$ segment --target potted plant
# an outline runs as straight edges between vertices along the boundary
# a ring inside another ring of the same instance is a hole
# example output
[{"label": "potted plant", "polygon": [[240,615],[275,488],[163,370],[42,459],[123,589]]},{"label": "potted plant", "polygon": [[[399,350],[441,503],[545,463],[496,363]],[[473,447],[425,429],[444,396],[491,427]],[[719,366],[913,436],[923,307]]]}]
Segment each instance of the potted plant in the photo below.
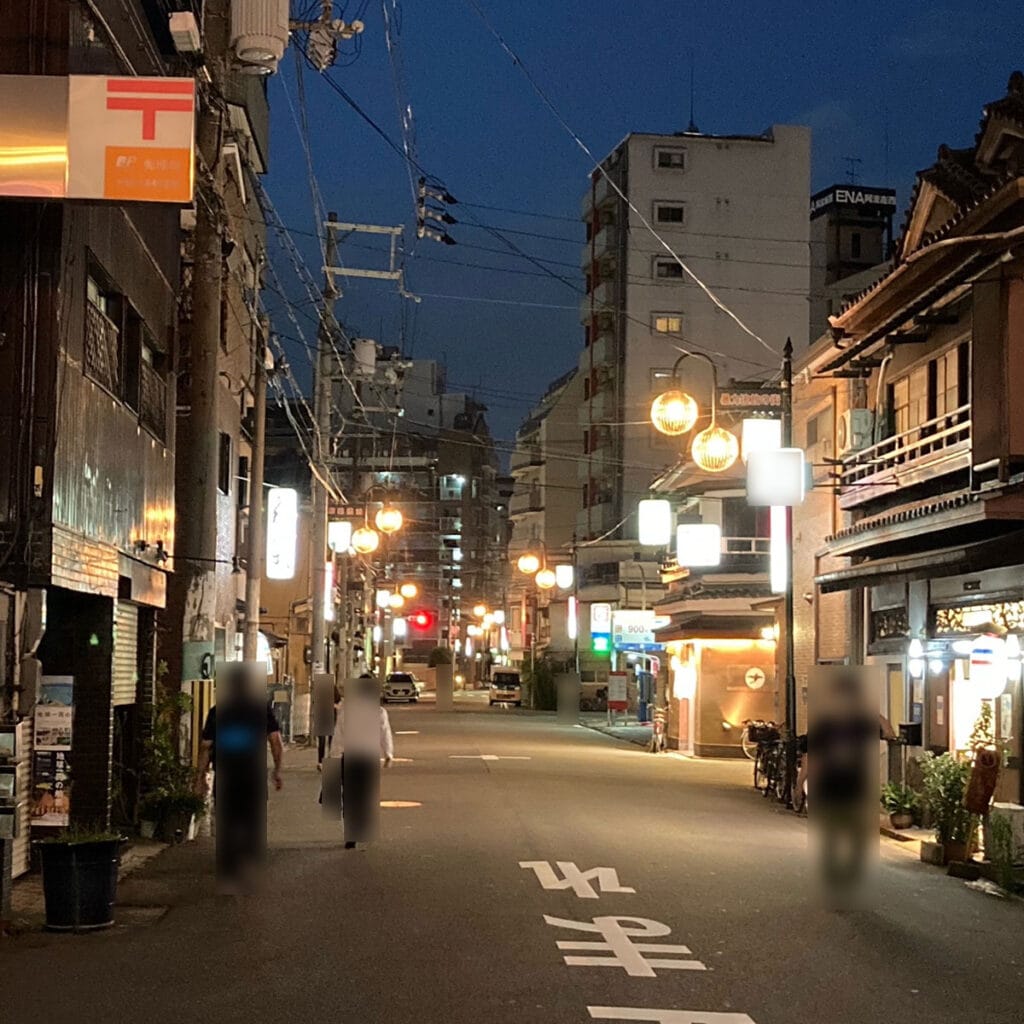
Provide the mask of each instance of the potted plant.
[{"label": "potted plant", "polygon": [[167,843],[180,842],[194,837],[194,823],[206,810],[206,800],[189,788],[170,792],[166,796],[163,803],[159,829],[160,837]]},{"label": "potted plant", "polygon": [[116,898],[120,849],[125,839],[117,833],[103,830],[70,829],[57,836],[39,842],[47,929],[57,931],[97,930],[111,926],[114,921],[113,910]]},{"label": "potted plant", "polygon": [[881,805],[889,815],[890,823],[894,829],[904,829],[913,825],[914,813],[919,804],[919,797],[917,793],[901,783],[889,782],[883,788],[881,794]]},{"label": "potted plant", "polygon": [[923,797],[934,824],[937,842],[941,845],[945,862],[966,861],[968,854],[968,845],[974,822],[973,817],[963,804],[970,772],[970,765],[957,759],[953,754],[948,752],[938,756],[927,752],[920,760],[923,779]]},{"label": "potted plant", "polygon": [[192,819],[201,815],[205,809],[205,801],[194,793],[192,765],[179,753],[180,720],[192,707],[188,695],[175,691],[166,694],[159,700],[155,709],[152,732],[147,745],[142,777],[144,792],[140,802],[140,819],[146,823],[146,832],[152,822],[152,833],[166,842],[173,842],[190,835]]}]

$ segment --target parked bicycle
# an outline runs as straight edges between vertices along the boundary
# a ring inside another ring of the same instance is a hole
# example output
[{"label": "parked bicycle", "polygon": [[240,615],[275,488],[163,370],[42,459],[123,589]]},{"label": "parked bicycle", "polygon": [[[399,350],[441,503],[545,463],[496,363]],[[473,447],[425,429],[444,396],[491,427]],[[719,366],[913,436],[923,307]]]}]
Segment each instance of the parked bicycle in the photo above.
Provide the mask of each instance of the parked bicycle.
[{"label": "parked bicycle", "polygon": [[758,790],[764,787],[768,774],[767,770],[771,756],[771,746],[779,740],[781,734],[778,726],[775,722],[760,720],[746,720],[740,740],[741,748],[746,756],[754,761],[754,785]]}]

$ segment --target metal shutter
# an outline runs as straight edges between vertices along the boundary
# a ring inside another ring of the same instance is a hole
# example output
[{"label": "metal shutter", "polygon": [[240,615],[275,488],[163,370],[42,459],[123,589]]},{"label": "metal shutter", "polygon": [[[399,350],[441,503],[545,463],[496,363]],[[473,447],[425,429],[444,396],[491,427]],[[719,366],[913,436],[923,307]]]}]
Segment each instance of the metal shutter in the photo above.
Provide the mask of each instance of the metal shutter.
[{"label": "metal shutter", "polygon": [[134,704],[136,700],[138,673],[138,609],[136,605],[119,601],[116,606],[115,639],[113,650],[112,705]]}]

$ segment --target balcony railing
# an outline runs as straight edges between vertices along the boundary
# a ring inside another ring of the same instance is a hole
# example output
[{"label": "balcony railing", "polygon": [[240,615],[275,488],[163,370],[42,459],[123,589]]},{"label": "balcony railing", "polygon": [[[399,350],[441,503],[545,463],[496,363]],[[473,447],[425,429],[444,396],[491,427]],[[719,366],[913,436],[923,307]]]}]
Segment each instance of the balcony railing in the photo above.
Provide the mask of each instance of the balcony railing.
[{"label": "balcony railing", "polygon": [[148,363],[141,363],[141,384],[140,417],[142,424],[160,440],[165,441],[166,425],[167,388],[165,379]]},{"label": "balcony railing", "polygon": [[86,307],[84,354],[84,368],[86,373],[112,393],[118,394],[120,382],[119,331],[116,325],[94,304],[87,302]]},{"label": "balcony railing", "polygon": [[903,431],[843,459],[840,474],[844,508],[870,499],[883,491],[909,485],[966,467],[970,461],[971,432],[970,405],[964,405],[952,411]]},{"label": "balcony railing", "polygon": [[544,460],[539,444],[524,444],[517,447],[511,458],[510,468],[513,472],[519,469],[534,466],[542,465]]},{"label": "balcony railing", "polygon": [[543,495],[541,488],[531,488],[528,492],[513,495],[510,502],[510,514],[514,516],[528,512],[537,511],[542,511],[544,507]]}]

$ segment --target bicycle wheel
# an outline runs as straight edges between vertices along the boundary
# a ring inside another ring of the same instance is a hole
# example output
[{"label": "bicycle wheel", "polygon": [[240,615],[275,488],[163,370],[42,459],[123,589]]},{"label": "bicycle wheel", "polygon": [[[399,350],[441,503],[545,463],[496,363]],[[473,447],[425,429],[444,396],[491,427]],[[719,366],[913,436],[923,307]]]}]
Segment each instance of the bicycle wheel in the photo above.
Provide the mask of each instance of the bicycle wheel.
[{"label": "bicycle wheel", "polygon": [[761,789],[764,781],[763,766],[763,760],[762,751],[758,749],[755,755],[753,769],[753,785],[756,790]]},{"label": "bicycle wheel", "polygon": [[756,760],[758,748],[758,743],[750,737],[750,732],[749,725],[745,725],[741,735],[740,742],[741,748],[746,757],[752,760]]},{"label": "bicycle wheel", "polygon": [[764,782],[762,795],[767,798],[773,794],[778,760],[775,745],[765,747],[762,757],[762,771]]}]

